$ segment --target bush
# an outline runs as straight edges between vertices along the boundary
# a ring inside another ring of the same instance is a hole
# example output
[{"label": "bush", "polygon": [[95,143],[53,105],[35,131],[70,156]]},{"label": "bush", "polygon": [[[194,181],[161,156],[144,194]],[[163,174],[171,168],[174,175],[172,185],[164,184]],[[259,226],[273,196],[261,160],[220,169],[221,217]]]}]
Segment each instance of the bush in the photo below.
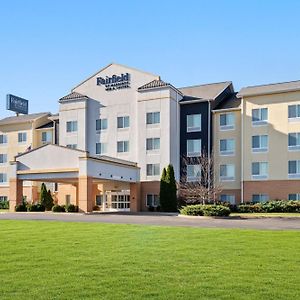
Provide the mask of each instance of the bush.
[{"label": "bush", "polygon": [[9,209],[9,201],[5,200],[4,201],[0,201],[0,209]]},{"label": "bush", "polygon": [[180,213],[184,215],[199,216],[229,216],[230,214],[230,210],[228,207],[221,205],[205,205],[199,204],[197,205],[190,205],[183,207],[180,211]]},{"label": "bush", "polygon": [[273,201],[258,203],[250,203],[240,204],[237,208],[237,212],[242,213],[300,213],[300,201],[293,201],[279,200],[277,201]]},{"label": "bush", "polygon": [[23,203],[15,206],[15,211],[18,212],[26,212],[27,210],[27,203],[25,202],[21,202]]},{"label": "bush", "polygon": [[71,213],[75,212],[78,212],[78,206],[72,205],[74,204],[70,204],[66,206],[65,210],[68,212],[73,212]]},{"label": "bush", "polygon": [[152,206],[148,206],[148,210],[151,212],[154,212],[154,207]]},{"label": "bush", "polygon": [[45,211],[45,207],[40,203],[35,204],[29,205],[28,204],[27,210],[30,212],[43,212]]},{"label": "bush", "polygon": [[100,206],[96,205],[94,206],[93,207],[93,211],[100,211]]},{"label": "bush", "polygon": [[66,210],[65,211],[65,206],[61,206],[56,204],[56,206],[55,204],[52,208],[52,212],[65,212]]}]

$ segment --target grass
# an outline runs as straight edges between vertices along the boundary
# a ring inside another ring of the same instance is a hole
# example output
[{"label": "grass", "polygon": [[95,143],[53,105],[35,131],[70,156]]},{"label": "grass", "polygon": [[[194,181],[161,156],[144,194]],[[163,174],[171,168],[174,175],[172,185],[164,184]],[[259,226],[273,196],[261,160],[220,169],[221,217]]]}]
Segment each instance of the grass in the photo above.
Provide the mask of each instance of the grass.
[{"label": "grass", "polygon": [[300,213],[231,213],[230,216],[250,217],[299,217],[300,219]]},{"label": "grass", "polygon": [[219,229],[207,229],[176,227],[164,227],[129,225],[118,225],[95,223],[75,223],[32,221],[0,221],[0,241],[1,245],[0,266],[0,290],[1,300],[10,299],[132,299],[266,299],[300,299],[300,236],[299,231],[266,231]]},{"label": "grass", "polygon": [[0,213],[3,212],[9,212],[9,209],[0,209]]}]

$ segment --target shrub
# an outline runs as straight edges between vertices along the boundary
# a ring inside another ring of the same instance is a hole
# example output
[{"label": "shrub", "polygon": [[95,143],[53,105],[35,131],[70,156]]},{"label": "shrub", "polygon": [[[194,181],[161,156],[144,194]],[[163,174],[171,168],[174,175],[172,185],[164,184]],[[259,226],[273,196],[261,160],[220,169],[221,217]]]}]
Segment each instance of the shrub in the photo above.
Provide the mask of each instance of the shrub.
[{"label": "shrub", "polygon": [[15,206],[15,211],[18,212],[26,212],[27,210],[27,204],[24,200],[21,204]]},{"label": "shrub", "polygon": [[45,211],[45,207],[40,203],[35,204],[29,205],[28,204],[27,210],[31,212],[43,212]]},{"label": "shrub", "polygon": [[184,215],[201,216],[229,216],[230,214],[230,210],[228,207],[221,205],[205,205],[199,204],[197,205],[190,205],[183,207],[180,211],[180,213]]},{"label": "shrub", "polygon": [[0,201],[0,209],[9,209],[9,201],[5,200],[4,201]]},{"label": "shrub", "polygon": [[65,212],[65,206],[55,205],[52,207],[52,212]]},{"label": "shrub", "polygon": [[154,207],[152,206],[148,206],[148,210],[151,212],[154,212]]},{"label": "shrub", "polygon": [[74,204],[70,204],[68,205],[67,205],[65,210],[68,212],[73,212],[71,213],[75,212],[78,212],[78,206],[72,205]]},{"label": "shrub", "polygon": [[100,211],[100,206],[96,205],[93,206],[93,211]]}]

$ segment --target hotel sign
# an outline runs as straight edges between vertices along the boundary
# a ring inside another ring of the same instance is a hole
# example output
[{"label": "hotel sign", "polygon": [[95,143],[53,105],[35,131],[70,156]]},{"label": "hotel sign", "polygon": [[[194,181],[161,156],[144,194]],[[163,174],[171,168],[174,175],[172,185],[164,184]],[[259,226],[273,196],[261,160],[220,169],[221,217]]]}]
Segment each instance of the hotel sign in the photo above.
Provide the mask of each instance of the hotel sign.
[{"label": "hotel sign", "polygon": [[110,77],[106,76],[105,78],[101,77],[97,77],[97,85],[100,86],[105,86],[105,90],[108,91],[117,90],[126,88],[130,88],[130,74],[128,73],[124,73],[126,74],[117,75],[113,75]]},{"label": "hotel sign", "polygon": [[7,94],[6,99],[7,103],[7,110],[9,110],[13,111],[17,113],[28,114],[28,100],[22,98],[11,94]]}]

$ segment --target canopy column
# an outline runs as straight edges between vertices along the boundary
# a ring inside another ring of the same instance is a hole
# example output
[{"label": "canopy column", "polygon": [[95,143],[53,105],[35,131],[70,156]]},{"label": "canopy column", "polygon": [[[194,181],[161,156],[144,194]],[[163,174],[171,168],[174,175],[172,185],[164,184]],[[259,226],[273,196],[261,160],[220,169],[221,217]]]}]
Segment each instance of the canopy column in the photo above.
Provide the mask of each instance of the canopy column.
[{"label": "canopy column", "polygon": [[93,197],[92,199],[93,193],[93,178],[88,176],[79,176],[78,181],[78,197],[79,211],[84,212],[92,212],[93,210]]}]

